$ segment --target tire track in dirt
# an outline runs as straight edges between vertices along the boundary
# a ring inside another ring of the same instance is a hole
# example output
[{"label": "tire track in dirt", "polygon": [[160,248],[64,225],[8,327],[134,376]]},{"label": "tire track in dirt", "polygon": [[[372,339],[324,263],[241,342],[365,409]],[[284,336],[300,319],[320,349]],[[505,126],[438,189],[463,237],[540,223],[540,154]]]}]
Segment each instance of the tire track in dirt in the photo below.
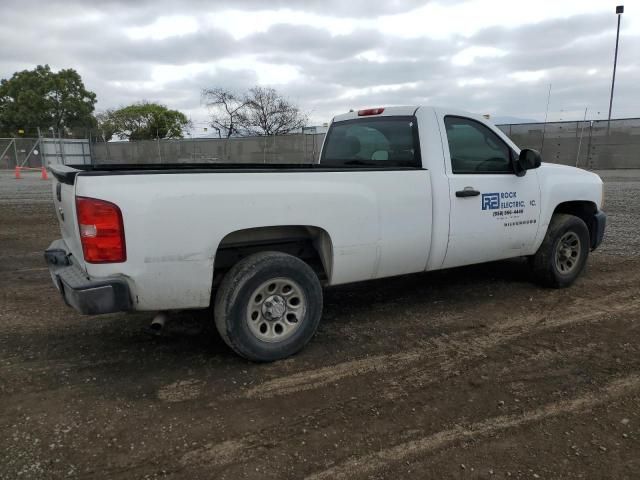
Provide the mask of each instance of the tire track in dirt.
[{"label": "tire track in dirt", "polygon": [[459,426],[380,450],[376,452],[348,460],[331,468],[306,476],[307,480],[358,478],[367,477],[390,464],[398,463],[417,456],[427,454],[450,444],[470,439],[492,435],[502,431],[541,421],[551,417],[568,414],[578,414],[631,393],[640,390],[640,375],[634,374],[607,384],[603,389],[569,400],[551,403],[539,408],[516,415],[505,415],[492,418],[466,426]]},{"label": "tire track in dirt", "polygon": [[249,449],[252,443],[248,438],[241,440],[230,440],[217,444],[209,444],[205,448],[192,451],[185,454],[180,460],[180,465],[187,466],[193,464],[206,464],[212,466],[217,466],[230,463],[242,454],[245,450]]},{"label": "tire track in dirt", "polygon": [[372,356],[362,359],[345,362],[313,370],[304,371],[287,376],[268,381],[255,387],[249,388],[245,394],[246,398],[269,398],[323,387],[334,382],[353,376],[384,371],[389,368],[389,363],[396,365],[408,364],[420,360],[422,354],[420,350],[396,354]]},{"label": "tire track in dirt", "polygon": [[[266,442],[272,444],[274,438],[279,438],[277,443],[286,442],[294,436],[303,428],[307,419],[312,416],[320,425],[324,425],[323,418],[330,419],[336,409],[342,411],[343,416],[347,417],[358,414],[372,405],[379,405],[397,402],[396,397],[412,394],[409,390],[419,390],[424,388],[426,384],[413,383],[415,379],[410,375],[399,378],[398,382],[404,384],[407,389],[401,387],[401,394],[393,396],[383,395],[382,399],[375,400],[373,404],[367,403],[363,404],[362,400],[344,401],[321,407],[289,419],[285,430],[281,424],[268,426],[241,436],[217,443],[211,443],[185,454],[179,462],[184,467],[202,465],[224,467],[234,463],[247,462],[264,454],[257,446],[264,446]],[[573,348],[560,350],[536,349],[524,352],[517,364],[510,365],[501,371],[502,375],[533,362],[543,362],[547,364],[558,358],[565,359],[579,357],[592,351],[596,344],[582,344]],[[450,374],[446,371],[439,371],[437,375],[430,374],[428,383],[439,381]],[[459,364],[469,358],[450,359],[450,371],[454,371],[456,360]],[[581,316],[598,320],[602,312],[595,312],[591,314]],[[565,320],[553,322],[553,326],[563,325],[571,322]],[[626,308],[617,308],[615,314],[625,313]],[[419,370],[425,370],[424,366],[420,365]],[[225,451],[224,455],[220,455],[219,451]],[[525,333],[536,333],[536,331],[529,331]],[[398,378],[395,373],[394,379]]]},{"label": "tire track in dirt", "polygon": [[[489,333],[480,337],[464,339],[454,339],[447,344],[445,349],[418,366],[412,366],[398,375],[393,380],[394,384],[404,383],[410,385],[419,385],[423,387],[428,384],[438,382],[451,375],[459,369],[461,364],[484,358],[489,350],[517,339],[524,336],[563,327],[574,324],[598,322],[610,316],[630,312],[640,311],[640,299],[632,299],[629,303],[602,310],[600,305],[594,304],[589,313],[579,313],[568,316],[559,316],[545,320],[533,329],[520,331],[519,327],[524,327],[529,323],[522,320],[513,320],[496,325]],[[391,390],[388,396],[391,400],[402,394],[402,388],[399,395]]]},{"label": "tire track in dirt", "polygon": [[[584,310],[585,303],[591,308],[587,313],[581,311],[573,313],[574,308],[570,305],[565,311],[555,312],[553,317],[543,316],[539,313],[513,318],[493,324],[484,334],[478,335],[476,331],[470,333],[466,331],[456,334],[428,340],[420,348],[398,354],[379,355],[300,372],[264,382],[248,389],[242,394],[246,398],[268,398],[321,388],[327,385],[347,378],[376,372],[381,373],[391,370],[396,371],[419,362],[427,361],[429,365],[439,366],[436,380],[449,371],[462,359],[469,359],[483,356],[488,349],[528,334],[576,323],[596,321],[610,314],[615,314],[638,309],[640,300],[631,295],[636,294],[636,286],[603,297],[596,302],[581,301],[580,309]],[[628,301],[622,304],[611,306],[615,301]],[[421,364],[420,368],[424,371],[425,364]]]},{"label": "tire track in dirt", "polygon": [[[265,446],[265,439],[282,438],[282,433],[279,426],[266,428],[237,438],[230,439],[216,443],[210,443],[186,453],[181,458],[179,463],[184,467],[194,465],[223,466],[242,461],[247,461],[255,457],[258,453],[256,446]],[[525,357],[527,362],[540,361],[549,362],[556,358],[563,358],[581,355],[592,351],[593,345],[582,345],[571,349],[559,351],[546,350],[533,352]],[[359,401],[351,403],[351,402],[336,404],[314,410],[311,415],[315,418],[330,416],[337,406],[345,411],[361,411],[365,406]],[[295,430],[304,423],[304,415],[288,422],[289,430]],[[502,372],[511,371],[513,366]],[[391,400],[386,396],[384,400]]]}]

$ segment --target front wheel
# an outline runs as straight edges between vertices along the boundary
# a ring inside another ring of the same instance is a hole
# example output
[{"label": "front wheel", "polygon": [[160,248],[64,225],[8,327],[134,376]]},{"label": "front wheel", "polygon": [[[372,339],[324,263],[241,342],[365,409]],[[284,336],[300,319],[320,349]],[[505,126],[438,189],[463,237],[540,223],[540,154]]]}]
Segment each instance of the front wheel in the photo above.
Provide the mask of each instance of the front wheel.
[{"label": "front wheel", "polygon": [[545,237],[539,249],[531,259],[532,268],[535,276],[542,285],[555,288],[562,288],[570,286],[577,278],[585,267],[589,252],[590,238],[588,229],[583,220],[575,216],[566,214],[554,214]]},{"label": "front wheel", "polygon": [[303,348],[313,336],[318,326],[322,311],[322,290],[318,277],[308,264],[296,257],[279,252],[262,252],[250,256],[237,263],[225,276],[216,295],[214,312],[217,329],[224,340],[236,353],[252,361],[268,362],[286,358]]}]

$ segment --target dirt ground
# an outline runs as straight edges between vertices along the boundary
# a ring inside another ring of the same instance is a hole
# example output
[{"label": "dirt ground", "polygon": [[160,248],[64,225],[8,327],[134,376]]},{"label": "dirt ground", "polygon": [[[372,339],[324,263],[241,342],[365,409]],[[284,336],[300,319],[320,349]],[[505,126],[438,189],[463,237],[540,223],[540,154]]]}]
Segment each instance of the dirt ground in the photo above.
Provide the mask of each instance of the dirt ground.
[{"label": "dirt ground", "polygon": [[179,314],[171,321],[165,337],[155,338],[145,332],[153,313],[83,317],[63,305],[45,267],[42,252],[58,235],[48,183],[35,178],[15,181],[6,173],[0,175],[0,479],[86,478],[257,479],[269,478],[348,479],[374,478],[443,479],[543,478],[640,479],[640,175],[638,171],[606,172],[606,209],[610,222],[604,246],[590,257],[588,269],[574,287],[564,290],[541,289],[530,282],[525,262],[517,260],[328,289],[324,317],[318,334],[304,351],[288,360],[266,365],[251,364],[235,356],[215,334],[207,315]]}]

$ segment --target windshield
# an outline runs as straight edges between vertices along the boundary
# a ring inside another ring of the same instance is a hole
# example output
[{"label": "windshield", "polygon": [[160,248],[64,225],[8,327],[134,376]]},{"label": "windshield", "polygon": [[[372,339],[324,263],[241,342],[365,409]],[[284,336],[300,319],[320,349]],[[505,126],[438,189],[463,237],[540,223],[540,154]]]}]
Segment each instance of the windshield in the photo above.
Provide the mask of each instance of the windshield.
[{"label": "windshield", "polygon": [[392,117],[362,118],[333,123],[327,135],[320,164],[327,165],[363,165],[385,167],[399,166],[404,167],[421,167],[417,130],[417,123],[415,117],[398,116]]}]

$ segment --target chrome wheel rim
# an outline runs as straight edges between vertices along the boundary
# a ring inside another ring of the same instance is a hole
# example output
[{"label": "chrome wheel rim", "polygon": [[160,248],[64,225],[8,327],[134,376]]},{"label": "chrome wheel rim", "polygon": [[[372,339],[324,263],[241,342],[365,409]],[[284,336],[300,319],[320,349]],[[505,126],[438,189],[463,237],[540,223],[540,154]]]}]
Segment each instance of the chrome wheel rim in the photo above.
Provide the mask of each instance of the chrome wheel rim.
[{"label": "chrome wheel rim", "polygon": [[566,232],[560,239],[556,246],[555,259],[556,269],[562,274],[569,274],[576,268],[579,262],[581,250],[581,245],[580,240],[576,233],[572,232]]},{"label": "chrome wheel rim", "polygon": [[284,341],[296,332],[302,323],[306,312],[306,298],[302,289],[298,283],[288,278],[278,277],[265,282],[255,289],[250,297],[246,315],[246,321],[250,331],[258,339],[262,341],[272,343]]}]

